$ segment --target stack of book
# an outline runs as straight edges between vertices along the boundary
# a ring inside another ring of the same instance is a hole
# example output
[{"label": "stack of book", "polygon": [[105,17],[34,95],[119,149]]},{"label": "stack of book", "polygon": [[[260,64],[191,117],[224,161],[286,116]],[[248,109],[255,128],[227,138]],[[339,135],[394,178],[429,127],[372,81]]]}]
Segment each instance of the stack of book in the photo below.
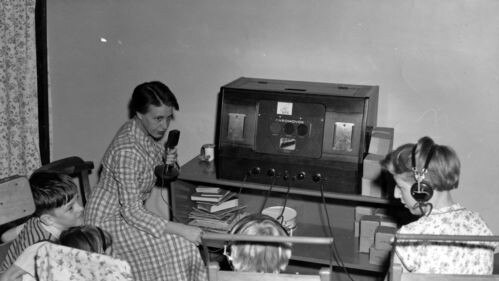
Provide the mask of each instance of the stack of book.
[{"label": "stack of book", "polygon": [[239,206],[239,200],[236,193],[229,190],[225,190],[217,187],[198,186],[195,193],[191,194],[191,200],[196,202],[189,215],[190,220],[189,225],[197,226],[209,231],[216,232],[227,232],[231,227],[243,214],[245,206]]}]

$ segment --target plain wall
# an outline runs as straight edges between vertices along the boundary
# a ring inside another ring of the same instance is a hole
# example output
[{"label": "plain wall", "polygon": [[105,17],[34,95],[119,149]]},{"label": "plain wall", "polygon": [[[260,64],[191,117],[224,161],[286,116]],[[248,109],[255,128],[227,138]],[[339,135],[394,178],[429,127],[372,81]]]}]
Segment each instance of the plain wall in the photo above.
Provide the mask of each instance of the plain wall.
[{"label": "plain wall", "polygon": [[[180,162],[184,163],[199,153],[200,146],[214,140],[217,92],[221,86],[241,76],[293,80],[380,85],[378,125],[395,128],[395,146],[429,135],[439,143],[454,146],[462,161],[461,187],[455,192],[457,199],[465,206],[482,214],[495,233],[499,234],[498,180],[499,98],[499,2],[495,0],[307,0],[205,0],[201,1],[143,0],[49,0],[48,5],[48,33],[49,77],[52,112],[52,160],[77,155],[98,165],[105,150],[118,128],[127,118],[126,107],[133,88],[143,81],[160,80],[169,85],[179,99],[181,109],[173,126],[181,130]],[[95,172],[91,183],[96,181]]]}]

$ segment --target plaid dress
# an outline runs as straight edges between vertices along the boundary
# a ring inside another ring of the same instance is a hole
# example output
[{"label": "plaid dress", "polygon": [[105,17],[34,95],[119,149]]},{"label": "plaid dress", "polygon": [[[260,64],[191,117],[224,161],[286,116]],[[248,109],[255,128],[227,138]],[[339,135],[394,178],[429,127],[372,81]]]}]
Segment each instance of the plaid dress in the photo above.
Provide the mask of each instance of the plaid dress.
[{"label": "plaid dress", "polygon": [[85,209],[85,223],[96,225],[110,232],[113,238],[113,249],[116,256],[130,263],[135,280],[141,281],[174,280],[207,280],[206,269],[196,246],[181,236],[166,233],[167,220],[152,213],[144,208],[144,201],[148,198],[155,183],[154,168],[161,163],[164,152],[164,148],[156,143],[145,131],[137,117],[126,122],[119,130],[104,155],[102,162],[102,173],[98,184],[93,190],[89,201]]}]

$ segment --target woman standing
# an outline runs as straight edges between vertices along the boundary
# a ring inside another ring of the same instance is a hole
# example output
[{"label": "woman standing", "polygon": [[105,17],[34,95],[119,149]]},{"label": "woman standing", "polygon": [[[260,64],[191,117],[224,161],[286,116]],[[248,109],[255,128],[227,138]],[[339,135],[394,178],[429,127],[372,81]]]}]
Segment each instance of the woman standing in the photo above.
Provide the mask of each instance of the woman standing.
[{"label": "woman standing", "polygon": [[156,181],[153,169],[164,162],[173,165],[176,161],[176,153],[171,153],[163,160],[165,153],[164,145],[169,125],[174,116],[174,111],[179,109],[176,98],[167,86],[160,82],[154,81],[138,85],[134,90],[129,106],[129,119],[118,131],[104,155],[102,162],[102,173],[98,184],[93,191],[85,211],[85,223],[101,227],[112,235],[114,252],[117,256],[129,262],[135,279],[144,281],[169,280],[206,280],[206,274],[204,265],[196,245],[200,243],[201,229],[178,223],[172,222],[149,211],[144,206],[144,202],[148,199]]}]

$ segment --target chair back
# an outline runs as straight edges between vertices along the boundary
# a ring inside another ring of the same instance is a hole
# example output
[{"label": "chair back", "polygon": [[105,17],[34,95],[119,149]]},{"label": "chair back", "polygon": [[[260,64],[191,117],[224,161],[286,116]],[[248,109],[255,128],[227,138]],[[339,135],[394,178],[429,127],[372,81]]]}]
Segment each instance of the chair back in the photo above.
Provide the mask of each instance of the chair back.
[{"label": "chair back", "polygon": [[[392,260],[389,271],[389,281],[442,281],[446,280],[451,281],[468,281],[475,280],[480,281],[491,280],[499,281],[499,275],[480,275],[448,274],[439,274],[419,273],[415,273],[404,271],[401,265],[393,262],[393,257]],[[396,234],[394,244],[401,240],[432,241],[440,241],[483,242],[499,242],[499,236],[484,236],[462,235],[434,235],[412,234]]]},{"label": "chair back", "polygon": [[[230,281],[234,280],[243,281],[294,281],[298,280],[311,281],[329,281],[331,277],[331,271],[327,268],[321,268],[316,275],[293,274],[281,273],[277,274],[273,273],[244,272],[226,271],[221,271],[217,262],[210,262],[208,259],[208,281]],[[224,234],[207,232],[202,235],[203,242],[214,241],[247,241],[269,243],[267,242],[280,243],[286,242],[291,243],[318,244],[328,245],[333,243],[333,238],[325,237],[275,236],[242,235],[240,234]],[[209,253],[205,254],[209,259]]]},{"label": "chair back", "polygon": [[93,253],[82,250],[49,243],[47,243],[39,248],[35,259],[36,263],[35,268],[37,280],[42,281],[64,281],[68,280],[79,281],[89,281],[93,280],[108,281],[132,281],[133,277],[131,272],[131,268],[128,262],[111,257],[103,254]]},{"label": "chair back", "polygon": [[242,281],[306,281],[330,281],[330,273],[328,268],[323,268],[319,271],[317,275],[291,274],[281,273],[277,274],[271,273],[244,272],[226,271],[220,271],[218,263],[213,262],[208,265],[208,271],[209,281],[231,281],[235,280]]},{"label": "chair back", "polygon": [[41,171],[47,171],[47,170],[59,172],[66,174],[74,178],[78,178],[78,183],[79,191],[83,206],[85,205],[88,197],[90,196],[91,191],[91,187],[89,181],[89,175],[94,167],[94,163],[91,161],[84,161],[79,157],[75,156],[72,156],[54,161],[42,166],[34,172]]},{"label": "chair back", "polygon": [[499,275],[470,275],[448,274],[437,274],[417,273],[403,272],[401,264],[392,264],[390,276],[390,281],[499,281]]},{"label": "chair back", "polygon": [[0,180],[0,225],[8,223],[35,213],[35,205],[27,177],[22,176],[13,176]]},{"label": "chair back", "polygon": [[[12,176],[0,180],[0,224],[2,231],[1,235],[5,231],[10,229],[15,225],[10,223],[22,218],[32,215],[35,211],[35,205],[27,177],[21,176]],[[0,262],[2,262],[6,255],[11,242],[3,243],[0,240]]]}]

